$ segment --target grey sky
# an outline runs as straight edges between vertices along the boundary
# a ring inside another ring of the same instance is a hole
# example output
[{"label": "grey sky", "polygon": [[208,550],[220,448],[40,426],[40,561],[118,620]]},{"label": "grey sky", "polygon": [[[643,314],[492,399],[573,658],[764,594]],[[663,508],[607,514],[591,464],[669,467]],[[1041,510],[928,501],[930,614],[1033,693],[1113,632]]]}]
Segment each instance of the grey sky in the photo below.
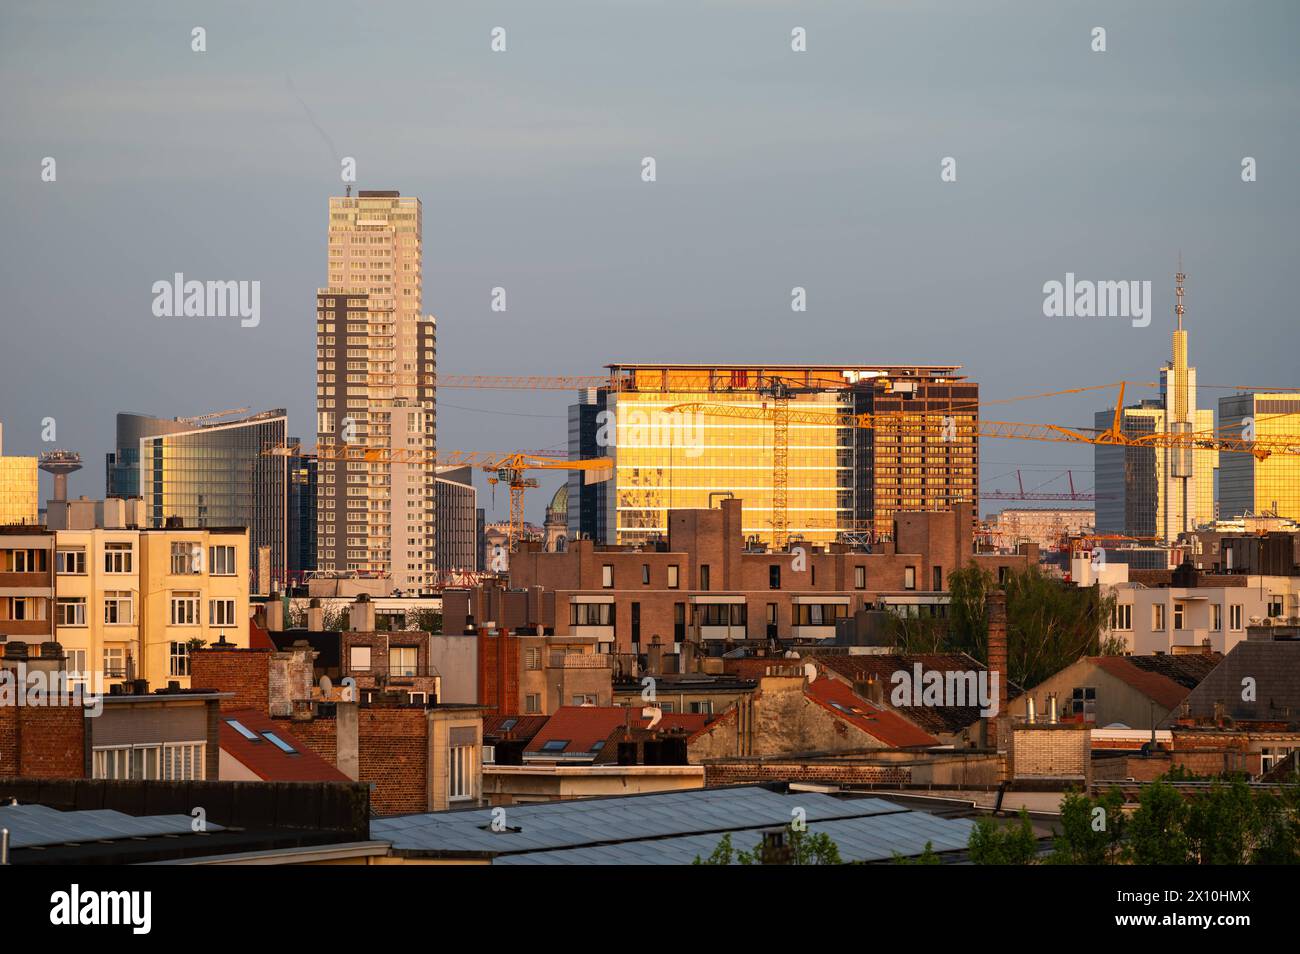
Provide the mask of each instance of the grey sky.
[{"label": "grey sky", "polygon": [[[1177,252],[1184,253],[1192,359],[1204,384],[1293,386],[1298,133],[1300,8],[1294,2],[1112,3],[422,2],[5,2],[0,11],[0,273],[6,334],[0,352],[0,411],[7,453],[41,452],[41,418],[57,418],[59,446],[82,451],[88,466],[70,482],[73,494],[99,495],[118,410],[185,416],[233,406],[288,407],[293,433],[314,438],[314,290],[325,281],[327,196],[342,193],[338,156],[356,156],[360,188],[397,189],[424,201],[424,308],[439,319],[439,369],[445,373],[598,373],[607,361],[961,362],[989,399],[1124,379],[1152,381],[1168,353]],[[566,394],[448,390],[440,394],[439,447],[496,450],[564,446]],[[154,318],[150,286],[178,271],[195,278],[261,280],[261,325]],[[1154,322],[1043,318],[1042,284],[1072,271],[1081,278],[1152,280]],[[1091,465],[1086,447],[986,441],[984,482],[1015,466]],[[1109,394],[988,407],[985,417],[1088,425]],[[790,313],[790,288],[808,288],[809,312]],[[528,510],[534,520],[558,478],[547,477]],[[957,183],[939,182],[941,157],[957,158]],[[793,26],[808,29],[808,53],[790,52]],[[491,27],[507,29],[508,52],[489,51]],[[491,287],[507,288],[508,312],[489,310]],[[1258,182],[1240,181],[1242,156],[1258,159]],[[206,27],[208,52],[190,51],[191,27]],[[1106,27],[1108,52],[1090,51],[1091,27]],[[658,182],[641,182],[640,159],[657,158]],[[42,157],[56,157],[58,182],[40,181]]]}]

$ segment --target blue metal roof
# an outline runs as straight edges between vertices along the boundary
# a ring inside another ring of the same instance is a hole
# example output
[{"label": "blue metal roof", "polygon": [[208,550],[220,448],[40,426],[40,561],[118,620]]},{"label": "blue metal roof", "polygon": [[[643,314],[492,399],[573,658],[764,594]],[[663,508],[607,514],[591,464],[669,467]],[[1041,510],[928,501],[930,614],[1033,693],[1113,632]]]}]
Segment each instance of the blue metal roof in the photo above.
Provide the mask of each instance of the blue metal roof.
[{"label": "blue metal roof", "polygon": [[[0,827],[10,830],[10,845],[12,849],[131,838],[192,833],[193,818],[186,815],[163,815],[136,817],[110,810],[91,810],[64,812],[42,805],[0,805]],[[223,831],[221,826],[207,821],[206,831]]]},{"label": "blue metal roof", "polygon": [[506,831],[492,832],[493,808],[372,819],[371,838],[390,841],[395,851],[493,854],[497,864],[689,864],[696,856],[707,857],[725,833],[732,832],[733,847],[750,851],[761,840],[761,829],[785,825],[802,809],[812,832],[824,831],[835,841],[844,861],[867,861],[920,853],[928,840],[937,852],[965,848],[973,822],[966,819],[944,819],[878,798],[840,798],[809,792],[782,794],[755,785],[512,806],[505,807]]}]

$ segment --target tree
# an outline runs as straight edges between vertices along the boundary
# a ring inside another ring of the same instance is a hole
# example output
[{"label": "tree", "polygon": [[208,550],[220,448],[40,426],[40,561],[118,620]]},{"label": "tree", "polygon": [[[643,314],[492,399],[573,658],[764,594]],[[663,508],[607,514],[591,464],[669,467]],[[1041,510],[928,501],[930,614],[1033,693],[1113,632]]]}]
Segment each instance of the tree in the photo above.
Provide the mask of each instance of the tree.
[{"label": "tree", "polygon": [[982,865],[1027,865],[1033,861],[1038,851],[1038,843],[1026,810],[1021,809],[1018,823],[1002,825],[988,816],[977,819],[968,843],[968,853],[972,863]]},{"label": "tree", "polygon": [[[1007,574],[1004,585],[1007,598],[1008,679],[1023,686],[1034,686],[1084,655],[1098,655],[1102,648],[1102,634],[1114,603],[1114,596],[1102,597],[1098,587],[1082,588],[1060,581],[1035,565]],[[996,585],[993,575],[972,560],[967,566],[951,573],[949,580],[950,603],[947,643],[949,650],[965,652],[984,663],[988,660],[986,606],[987,595]]]},{"label": "tree", "polygon": [[927,841],[922,853],[914,857],[908,857],[897,852],[893,852],[893,863],[903,865],[938,865],[942,863],[938,855],[933,849],[932,841]]},{"label": "tree", "polygon": [[1055,840],[1051,862],[1057,864],[1096,865],[1109,863],[1119,851],[1125,828],[1125,818],[1123,812],[1124,796],[1119,789],[1113,788],[1104,795],[1095,799],[1076,791],[1068,791],[1061,804],[1061,818],[1062,830]]},{"label": "tree", "polygon": [[1201,864],[1222,865],[1247,864],[1251,859],[1260,835],[1259,813],[1255,797],[1244,779],[1236,779],[1226,783],[1214,781],[1208,790],[1189,802],[1185,823],[1190,855]]},{"label": "tree", "polygon": [[442,634],[443,618],[442,613],[428,608],[422,608],[407,616],[407,629],[435,634]]},{"label": "tree", "polygon": [[1139,796],[1139,806],[1129,822],[1128,856],[1134,863],[1148,865],[1182,865],[1190,862],[1190,845],[1185,828],[1189,808],[1179,791],[1162,778],[1144,787]]}]

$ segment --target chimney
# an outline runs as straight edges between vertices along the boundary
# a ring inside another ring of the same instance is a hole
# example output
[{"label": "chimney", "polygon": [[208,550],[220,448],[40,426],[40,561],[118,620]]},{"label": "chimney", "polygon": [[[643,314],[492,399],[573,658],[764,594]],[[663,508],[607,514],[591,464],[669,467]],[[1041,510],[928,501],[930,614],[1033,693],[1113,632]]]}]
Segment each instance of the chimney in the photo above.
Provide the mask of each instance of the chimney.
[{"label": "chimney", "polygon": [[988,639],[988,670],[991,678],[993,673],[997,674],[997,714],[988,724],[990,746],[996,748],[1010,739],[1001,739],[996,720],[1007,716],[1008,696],[1007,661],[1008,657],[1006,611],[1006,593],[995,588],[986,595],[986,608]]},{"label": "chimney", "polygon": [[1057,724],[1058,720],[1057,695],[1051,692],[1048,697],[1049,706],[1048,719],[1049,724]]},{"label": "chimney", "polygon": [[1036,722],[1035,702],[1034,698],[1031,694],[1027,696],[1027,714],[1026,719],[1027,723],[1031,725]]},{"label": "chimney", "polygon": [[662,647],[660,643],[660,638],[656,635],[653,639],[647,651],[647,671],[653,675],[662,675]]},{"label": "chimney", "polygon": [[687,639],[682,642],[679,652],[679,672],[683,674],[690,674],[696,672],[695,657],[695,645],[691,640]]},{"label": "chimney", "polygon": [[281,599],[272,599],[265,602],[266,616],[266,628],[268,632],[282,632],[285,628],[285,617],[284,604]]},{"label": "chimney", "polygon": [[324,630],[324,611],[321,602],[319,598],[312,598],[309,603],[306,618],[308,631],[318,632]]},{"label": "chimney", "polygon": [[350,611],[348,629],[353,632],[375,632],[375,615],[374,606],[368,594],[362,593],[357,596],[355,602]]}]

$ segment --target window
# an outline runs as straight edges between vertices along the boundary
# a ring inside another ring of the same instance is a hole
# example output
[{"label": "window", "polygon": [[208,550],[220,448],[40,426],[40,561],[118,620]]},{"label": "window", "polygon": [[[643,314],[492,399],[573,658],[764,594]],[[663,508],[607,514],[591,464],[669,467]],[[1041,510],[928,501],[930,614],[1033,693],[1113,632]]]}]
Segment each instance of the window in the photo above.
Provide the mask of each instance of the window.
[{"label": "window", "polygon": [[104,602],[104,623],[109,624],[123,624],[128,625],[133,622],[132,601],[132,594],[128,591],[106,591]]},{"label": "window", "polygon": [[182,591],[172,593],[170,603],[170,625],[181,626],[199,625],[199,596],[198,592]]},{"label": "window", "polygon": [[56,615],[57,626],[86,626],[86,599],[82,597],[59,597],[57,600]]},{"label": "window", "polygon": [[854,584],[856,589],[866,589],[866,566],[854,566]]},{"label": "window", "polygon": [[103,651],[103,673],[105,678],[125,678],[125,650],[121,647],[105,647]]},{"label": "window", "polygon": [[205,778],[204,765],[205,743],[170,743],[163,746],[163,779],[180,780],[201,779]]},{"label": "window", "polygon": [[541,669],[541,650],[538,648],[529,648],[526,652],[526,668],[533,671]]},{"label": "window", "polygon": [[132,545],[128,543],[106,543],[105,548],[105,564],[104,569],[106,573],[124,574],[132,572]]},{"label": "window", "polygon": [[1222,631],[1222,616],[1223,607],[1221,603],[1210,604],[1211,616],[1211,625],[1210,627],[1212,631]]},{"label": "window", "polygon": [[569,744],[570,740],[566,739],[551,739],[544,742],[539,751],[550,753],[556,753],[563,752]]},{"label": "window", "polygon": [[226,723],[230,726],[245,739],[251,741],[258,741],[258,735],[237,720],[231,719],[225,719]]},{"label": "window", "polygon": [[597,704],[597,697],[593,694],[574,694],[571,698],[571,705],[576,706],[582,706],[586,705],[593,706]]},{"label": "window", "polygon": [[686,604],[681,602],[674,603],[674,642],[681,642],[685,639],[686,621]]},{"label": "window", "polygon": [[184,677],[190,675],[190,660],[188,643],[171,640],[169,658],[169,672],[171,676]]},{"label": "window", "polygon": [[367,646],[351,646],[349,652],[349,667],[351,671],[365,672],[370,670],[371,666],[371,647]]},{"label": "window", "polygon": [[73,549],[61,549],[56,552],[56,572],[61,575],[82,575],[86,574],[85,551],[83,547]]},{"label": "window", "polygon": [[640,643],[641,627],[641,603],[635,601],[631,603],[631,639],[633,643]]},{"label": "window", "polygon": [[1124,631],[1132,629],[1132,604],[1115,604],[1112,615],[1112,629]]},{"label": "window", "polygon": [[172,575],[181,575],[196,574],[202,571],[202,548],[200,544],[191,542],[174,542],[170,544],[171,565],[170,570]]},{"label": "window", "polygon": [[612,588],[614,584],[614,569],[612,565],[605,563],[602,567],[602,588]]},{"label": "window", "polygon": [[525,712],[528,714],[539,714],[541,711],[540,694],[534,693],[526,694],[525,701]]},{"label": "window", "polygon": [[916,590],[916,567],[909,566],[904,568],[904,590]]},{"label": "window", "polygon": [[607,603],[575,603],[570,605],[570,626],[612,626],[612,616],[613,604]]},{"label": "window", "polygon": [[689,704],[689,712],[696,714],[704,714],[711,715],[713,712],[713,704],[711,700],[704,700],[700,701],[694,701]]},{"label": "window", "polygon": [[461,746],[449,747],[448,796],[452,801],[474,798],[473,771],[473,758],[474,746]]},{"label": "window", "polygon": [[1153,631],[1161,631],[1165,630],[1165,606],[1162,604],[1154,604],[1152,607],[1152,627]]},{"label": "window", "polygon": [[735,604],[699,604],[696,609],[697,618],[701,626],[742,626],[746,624],[746,604],[739,603]]},{"label": "window", "polygon": [[159,765],[160,745],[140,745],[97,748],[93,754],[93,777],[97,779],[140,780],[156,780],[160,778]]},{"label": "window", "polygon": [[1271,594],[1268,601],[1268,617],[1273,618],[1281,617],[1284,615],[1283,602],[1282,598]]},{"label": "window", "polygon": [[943,575],[942,568],[938,566],[934,566],[932,569],[932,591],[942,591],[943,587],[942,582]]},{"label": "window", "polygon": [[649,585],[650,581],[650,566],[647,564],[643,564],[641,568],[642,585]]},{"label": "window", "polygon": [[395,676],[412,677],[417,676],[417,665],[418,651],[416,646],[395,646],[390,648],[390,674]]},{"label": "window", "polygon": [[710,587],[710,565],[701,565],[699,570],[700,586],[700,590],[705,591],[709,591]]},{"label": "window", "polygon": [[1071,713],[1076,716],[1081,715],[1085,717],[1085,721],[1095,721],[1096,713],[1096,689],[1092,687],[1077,687],[1072,690]]},{"label": "window", "polygon": [[1229,608],[1229,622],[1231,630],[1235,631],[1239,631],[1243,629],[1242,623],[1243,617],[1243,605],[1239,604],[1232,604]]},{"label": "window", "polygon": [[847,606],[840,604],[793,604],[792,609],[792,623],[796,626],[827,626],[834,625],[835,618],[846,616]]},{"label": "window", "polygon": [[669,565],[667,568],[667,584],[668,588],[673,589],[679,588],[679,565]]},{"label": "window", "polygon": [[769,589],[778,590],[781,588],[781,568],[779,564],[769,565]]},{"label": "window", "polygon": [[229,545],[209,546],[209,574],[215,576],[233,576],[236,572],[235,557],[236,547]]},{"label": "window", "polygon": [[235,599],[215,599],[209,601],[210,614],[209,624],[215,626],[230,626],[235,624]]}]

